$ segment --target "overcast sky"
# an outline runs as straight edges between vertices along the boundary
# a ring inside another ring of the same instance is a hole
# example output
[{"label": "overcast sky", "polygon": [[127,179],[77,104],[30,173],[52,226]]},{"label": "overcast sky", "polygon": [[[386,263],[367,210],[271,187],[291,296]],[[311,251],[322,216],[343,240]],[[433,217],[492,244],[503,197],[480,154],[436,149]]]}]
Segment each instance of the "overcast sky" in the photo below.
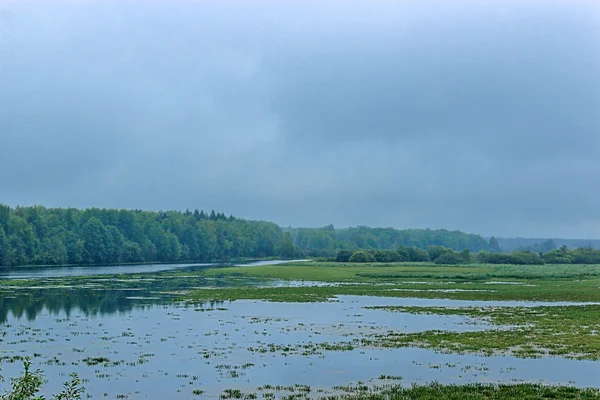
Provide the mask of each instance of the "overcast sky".
[{"label": "overcast sky", "polygon": [[477,1],[421,0],[163,1],[4,1],[0,1],[0,202],[15,205],[215,210],[248,218],[270,220],[286,226],[359,225],[458,229],[483,235],[600,238],[600,2],[579,0]]}]

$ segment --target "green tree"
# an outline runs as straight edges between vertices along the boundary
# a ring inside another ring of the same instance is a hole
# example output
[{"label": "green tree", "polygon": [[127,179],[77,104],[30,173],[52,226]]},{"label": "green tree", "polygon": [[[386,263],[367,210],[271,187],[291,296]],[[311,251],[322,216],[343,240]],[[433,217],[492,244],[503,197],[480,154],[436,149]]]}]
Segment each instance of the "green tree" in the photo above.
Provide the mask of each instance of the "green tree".
[{"label": "green tree", "polygon": [[59,237],[55,236],[44,237],[41,243],[41,255],[40,259],[41,263],[49,265],[62,265],[67,263],[68,259],[67,249],[62,241]]},{"label": "green tree", "polygon": [[67,245],[67,259],[69,264],[82,264],[88,261],[89,256],[86,252],[84,240],[80,239],[76,239],[78,240],[73,241]]},{"label": "green tree", "polygon": [[574,258],[565,245],[559,249],[554,249],[543,255],[543,259],[545,263],[554,264],[571,264]]},{"label": "green tree", "polygon": [[282,236],[280,241],[276,247],[275,252],[278,256],[286,258],[293,258],[296,254],[296,250],[292,240],[291,234],[289,232],[285,232]]},{"label": "green tree", "polygon": [[336,261],[339,262],[348,262],[353,254],[353,251],[351,250],[340,250],[337,255],[336,257]]},{"label": "green tree", "polygon": [[92,217],[81,227],[81,238],[83,239],[85,251],[89,254],[90,261],[94,263],[104,263],[108,261],[111,248],[111,243],[109,233],[103,223],[97,217]]},{"label": "green tree", "polygon": [[465,263],[467,264],[472,262],[472,257],[470,252],[468,249],[464,249],[460,252],[460,256],[463,261],[463,263]]},{"label": "green tree", "polygon": [[0,226],[0,266],[4,266],[8,265],[9,251],[9,244],[8,239],[2,226]]},{"label": "green tree", "polygon": [[430,245],[427,247],[427,251],[431,260],[434,261],[443,254],[447,252],[450,249],[445,248],[444,246],[434,245]]},{"label": "green tree", "polygon": [[464,258],[462,253],[457,253],[451,250],[449,250],[435,258],[434,263],[439,264],[451,265],[455,265],[464,264],[465,262]]},{"label": "green tree", "polygon": [[362,250],[360,250],[353,253],[348,262],[357,263],[375,262],[375,259],[372,254]]},{"label": "green tree", "polygon": [[430,261],[430,259],[429,255],[425,250],[415,247],[410,247],[409,249],[408,247],[409,260],[415,262],[423,262]]},{"label": "green tree", "polygon": [[493,236],[491,236],[488,243],[489,248],[491,251],[498,252],[500,251],[500,246],[498,240]]},{"label": "green tree", "polygon": [[9,218],[11,212],[11,208],[8,206],[0,203],[0,227],[4,227],[8,224]]},{"label": "green tree", "polygon": [[137,243],[130,241],[126,241],[123,246],[121,253],[121,257],[122,261],[130,263],[139,262],[145,261],[142,254],[142,250],[141,246]]}]

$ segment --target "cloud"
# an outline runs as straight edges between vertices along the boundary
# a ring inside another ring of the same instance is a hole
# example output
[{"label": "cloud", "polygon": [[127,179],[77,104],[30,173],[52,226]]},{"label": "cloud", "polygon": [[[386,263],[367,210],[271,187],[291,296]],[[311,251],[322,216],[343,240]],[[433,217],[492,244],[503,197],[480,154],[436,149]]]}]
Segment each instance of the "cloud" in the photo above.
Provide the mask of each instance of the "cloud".
[{"label": "cloud", "polygon": [[162,209],[211,208],[251,218],[273,220],[282,224],[321,226],[331,222],[339,226],[362,224],[399,227],[441,227],[496,235],[598,237],[597,181],[600,177],[599,144],[600,120],[600,7],[590,2],[542,1],[489,3],[459,2],[329,2],[55,2],[1,3],[0,13],[0,200],[14,205],[39,203],[51,206],[94,206]]}]

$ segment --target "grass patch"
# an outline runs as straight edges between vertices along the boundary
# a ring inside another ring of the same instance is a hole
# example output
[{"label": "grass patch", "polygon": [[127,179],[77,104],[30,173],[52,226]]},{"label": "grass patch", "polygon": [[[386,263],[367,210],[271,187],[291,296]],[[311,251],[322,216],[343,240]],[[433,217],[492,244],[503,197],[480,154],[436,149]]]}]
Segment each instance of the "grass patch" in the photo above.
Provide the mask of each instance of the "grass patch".
[{"label": "grass patch", "polygon": [[197,276],[227,278],[237,277],[299,281],[315,281],[345,284],[320,287],[281,288],[252,288],[244,287],[194,291],[184,297],[188,300],[209,300],[263,299],[273,301],[323,301],[338,295],[366,295],[390,297],[440,298],[462,300],[572,301],[587,302],[600,302],[600,265],[550,265],[536,266],[497,265],[441,266],[399,263],[381,264],[321,263],[306,262],[250,267],[209,268],[198,272]]},{"label": "grass patch", "polygon": [[397,385],[382,390],[366,391],[358,390],[354,393],[336,396],[328,396],[327,399],[336,400],[364,399],[369,400],[418,400],[424,399],[466,400],[509,400],[568,399],[600,399],[600,392],[595,389],[582,389],[560,386],[545,386],[533,384],[503,385],[480,384],[460,385],[443,385],[436,383],[427,385],[404,387]]},{"label": "grass patch", "polygon": [[390,333],[379,335],[363,340],[363,344],[375,345],[381,347],[403,347],[410,346],[430,348],[442,351],[461,353],[475,353],[489,355],[509,353],[522,358],[535,358],[548,355],[577,359],[600,360],[600,306],[503,307],[468,307],[462,308],[385,306],[369,308],[417,314],[454,315],[466,316],[508,328],[504,329],[497,328],[473,332],[428,331],[408,334]]}]

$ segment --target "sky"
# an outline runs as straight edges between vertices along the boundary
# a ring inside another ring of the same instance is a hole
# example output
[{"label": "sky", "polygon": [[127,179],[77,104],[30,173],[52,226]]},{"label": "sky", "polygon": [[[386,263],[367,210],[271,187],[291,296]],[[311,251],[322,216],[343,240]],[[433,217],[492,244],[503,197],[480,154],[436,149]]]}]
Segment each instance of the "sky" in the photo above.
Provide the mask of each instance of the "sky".
[{"label": "sky", "polygon": [[274,221],[283,226],[371,226],[403,228],[440,228],[507,237],[551,237],[600,239],[600,2],[579,0],[478,1],[452,0],[336,0],[60,1],[0,0],[0,202],[7,204],[164,210],[211,209],[246,218]]}]

